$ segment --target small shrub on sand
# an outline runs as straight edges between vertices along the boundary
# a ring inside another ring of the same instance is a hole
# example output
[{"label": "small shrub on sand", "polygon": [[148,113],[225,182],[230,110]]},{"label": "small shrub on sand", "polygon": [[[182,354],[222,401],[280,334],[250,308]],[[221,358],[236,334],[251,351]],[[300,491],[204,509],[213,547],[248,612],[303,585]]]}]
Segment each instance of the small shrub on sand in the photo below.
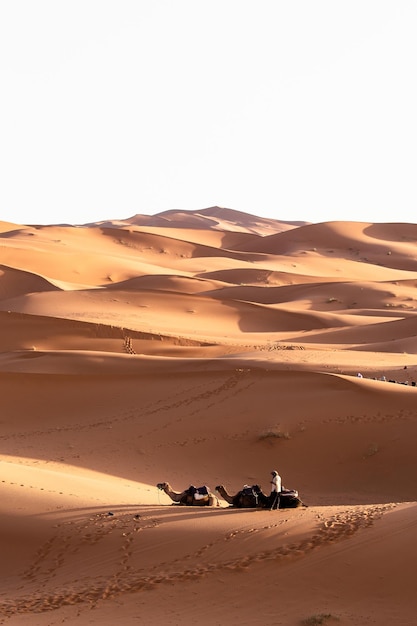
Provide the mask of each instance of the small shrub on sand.
[{"label": "small shrub on sand", "polygon": [[379,447],[378,443],[374,442],[370,444],[369,445],[367,449],[363,458],[367,458],[370,457],[374,455],[379,451]]},{"label": "small shrub on sand", "polygon": [[320,615],[315,615],[310,617],[303,620],[302,623],[305,626],[319,626],[327,623],[331,621],[338,621],[338,618],[330,614],[318,614]]},{"label": "small shrub on sand", "polygon": [[288,431],[284,431],[277,428],[272,428],[266,430],[259,435],[259,439],[261,440],[274,439],[291,439],[290,434]]}]

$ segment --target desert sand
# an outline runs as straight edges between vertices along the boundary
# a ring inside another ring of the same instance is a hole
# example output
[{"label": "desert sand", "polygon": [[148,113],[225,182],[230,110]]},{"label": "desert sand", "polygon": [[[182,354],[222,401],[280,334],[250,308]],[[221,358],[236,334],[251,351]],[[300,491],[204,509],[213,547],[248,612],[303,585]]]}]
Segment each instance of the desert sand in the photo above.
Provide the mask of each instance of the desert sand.
[{"label": "desert sand", "polygon": [[[415,568],[417,553],[416,457],[417,415],[417,224],[337,222],[313,224],[271,220],[216,206],[200,211],[172,211],[83,225],[25,225],[0,222],[0,480],[0,540],[1,552],[0,623],[8,626],[103,625],[210,625],[361,626],[365,624],[408,626],[416,623]],[[286,488],[298,490],[305,507],[275,510],[231,508],[214,489],[223,483],[231,494],[256,483],[269,494],[272,469],[279,472]],[[191,485],[207,485],[217,495],[219,507],[179,507],[155,485],[164,480],[179,492]]]}]

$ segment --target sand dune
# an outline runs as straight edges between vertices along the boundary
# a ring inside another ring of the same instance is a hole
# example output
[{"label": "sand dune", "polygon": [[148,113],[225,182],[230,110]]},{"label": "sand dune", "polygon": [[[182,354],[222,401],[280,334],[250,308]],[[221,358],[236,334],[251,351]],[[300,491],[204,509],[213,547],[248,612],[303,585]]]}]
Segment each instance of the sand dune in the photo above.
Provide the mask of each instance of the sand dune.
[{"label": "sand dune", "polygon": [[170,210],[162,212],[154,216],[149,216],[137,215],[127,219],[124,221],[141,226],[151,226],[176,228],[183,226],[188,230],[196,227],[200,229],[214,230],[218,229],[223,232],[231,231],[234,232],[254,233],[264,235],[273,232],[282,232],[303,224],[299,222],[278,221],[253,215],[222,207],[215,206],[198,211],[180,211]]},{"label": "sand dune", "polygon": [[[1,398],[0,461],[2,488],[0,527],[1,566],[0,623],[10,625],[101,624],[305,625],[414,624],[417,605],[414,592],[417,469],[414,450],[417,427],[417,300],[416,225],[336,222],[312,224],[272,220],[218,207],[196,211],[167,211],[154,216],[136,216],[77,226],[0,223],[0,388]],[[306,507],[278,510],[231,508],[214,488],[223,483],[233,495],[245,485],[258,484],[268,494],[271,469],[279,470],[285,487],[297,490]],[[218,498],[218,507],[179,507],[155,484],[167,480],[178,493],[192,485],[207,485]]]}]

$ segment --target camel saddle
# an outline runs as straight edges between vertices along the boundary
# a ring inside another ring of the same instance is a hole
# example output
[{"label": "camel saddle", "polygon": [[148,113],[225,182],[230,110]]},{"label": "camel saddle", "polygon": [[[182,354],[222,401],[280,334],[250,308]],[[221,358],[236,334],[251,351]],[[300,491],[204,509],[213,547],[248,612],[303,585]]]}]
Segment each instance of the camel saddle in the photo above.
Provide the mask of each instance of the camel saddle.
[{"label": "camel saddle", "polygon": [[206,499],[209,495],[209,488],[205,485],[198,488],[192,485],[188,488],[188,490],[187,491],[189,495],[193,497],[194,499],[199,500]]}]

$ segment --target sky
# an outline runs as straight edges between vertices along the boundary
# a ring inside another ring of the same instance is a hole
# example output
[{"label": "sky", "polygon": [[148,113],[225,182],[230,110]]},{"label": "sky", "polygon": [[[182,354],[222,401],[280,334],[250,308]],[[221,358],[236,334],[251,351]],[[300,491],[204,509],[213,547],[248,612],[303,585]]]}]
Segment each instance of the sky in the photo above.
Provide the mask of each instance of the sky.
[{"label": "sky", "polygon": [[198,210],[217,205],[276,220],[319,222],[334,220],[370,222],[417,222],[417,2],[411,0],[159,0],[0,0],[0,220],[23,224],[84,223],[173,210]]}]

